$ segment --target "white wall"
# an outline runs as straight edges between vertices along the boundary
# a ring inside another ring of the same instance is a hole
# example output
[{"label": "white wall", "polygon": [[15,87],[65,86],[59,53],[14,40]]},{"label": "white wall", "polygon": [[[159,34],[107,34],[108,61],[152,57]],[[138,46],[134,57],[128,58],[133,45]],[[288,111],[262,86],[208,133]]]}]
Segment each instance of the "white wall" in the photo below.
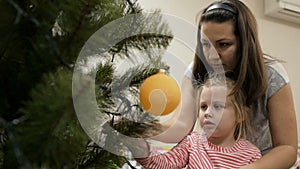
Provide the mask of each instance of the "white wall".
[{"label": "white wall", "polygon": [[[284,21],[277,19],[270,18],[265,16],[263,11],[264,4],[264,0],[241,0],[247,4],[254,14],[258,22],[259,35],[264,52],[274,56],[285,61],[284,65],[289,75],[294,94],[294,101],[296,109],[297,114],[298,126],[298,132],[300,133],[300,105],[298,104],[300,100],[300,73],[297,68],[300,62],[300,24],[295,24]],[[214,1],[210,0],[144,0],[139,0],[140,5],[146,10],[156,9],[160,9],[164,12],[170,14],[180,17],[186,20],[192,24],[196,25],[196,16],[198,12],[210,3]],[[183,46],[181,46],[175,43],[171,45],[172,52],[180,56],[185,63],[192,61],[193,55],[192,51],[180,48]],[[299,139],[300,135],[298,133]]]}]

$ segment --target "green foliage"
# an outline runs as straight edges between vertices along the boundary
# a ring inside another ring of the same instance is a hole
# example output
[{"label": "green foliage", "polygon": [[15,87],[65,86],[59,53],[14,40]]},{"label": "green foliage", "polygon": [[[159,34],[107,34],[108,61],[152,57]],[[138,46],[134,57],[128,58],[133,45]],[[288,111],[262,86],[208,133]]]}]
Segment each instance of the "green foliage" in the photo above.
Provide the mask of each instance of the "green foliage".
[{"label": "green foliage", "polygon": [[[108,62],[98,65],[95,81],[96,89],[96,97],[99,108],[99,112],[107,114],[112,118],[107,122],[110,127],[123,134],[130,137],[139,138],[149,137],[159,133],[159,126],[154,117],[145,112],[142,108],[139,101],[139,87],[144,79],[157,72],[161,69],[165,69],[168,70],[168,66],[161,62],[160,56],[158,56],[146,63],[134,66],[123,72],[118,76],[113,76],[114,67],[112,62]],[[124,157],[119,157],[114,154],[104,150],[96,144],[89,143],[93,145],[88,146],[80,161],[79,168],[102,168],[103,166],[107,166],[108,159],[113,159],[114,163],[120,167],[125,163]],[[101,136],[107,135],[106,128],[104,128],[98,133],[100,138],[104,138],[99,142],[106,144],[106,141],[119,140],[116,138],[107,138]],[[109,146],[109,149],[114,149],[123,152],[127,151],[121,145],[122,143],[117,141],[114,146]],[[101,163],[98,167],[93,165]],[[148,121],[142,124],[141,121]]]},{"label": "green foliage", "polygon": [[1,88],[0,97],[3,104],[0,109],[1,115],[6,119],[11,120],[20,115],[17,110],[21,105],[22,100],[28,99],[30,89],[36,85],[44,74],[50,71],[55,72],[58,66],[63,66],[69,68],[74,64],[80,50],[88,38],[99,28],[115,19],[119,18],[123,16],[124,1],[120,0],[110,1],[112,0],[99,0],[77,1],[70,0],[58,1],[45,1],[27,0],[18,2],[11,0],[4,0],[0,2],[1,17],[0,34],[1,38],[0,47],[1,60],[0,61],[0,82]]},{"label": "green foliage", "polygon": [[121,167],[126,161],[125,157],[118,156],[107,151],[100,147],[96,144],[92,142],[90,142],[86,148],[86,150],[81,156],[80,161],[76,168],[79,169],[104,169],[111,168],[113,169]]},{"label": "green foliage", "polygon": [[[43,168],[47,169],[56,168],[118,168],[127,161],[124,157],[115,155],[106,151],[91,140],[82,129],[77,118],[73,103],[73,98],[84,97],[84,86],[72,94],[72,84],[73,68],[79,53],[86,42],[98,29],[115,20],[129,15],[142,12],[136,0],[132,2],[128,0],[82,0],[78,1],[70,0],[1,0],[0,5],[0,89],[0,152],[0,168]],[[148,119],[152,121],[152,117],[148,115],[142,110],[138,100],[138,88],[143,79],[156,72],[161,68],[167,69],[167,65],[163,64],[159,55],[150,50],[148,56],[142,56],[152,61],[130,68],[123,74],[116,75],[116,61],[127,59],[134,60],[131,50],[142,50],[154,48],[166,48],[171,40],[172,36],[166,24],[162,22],[158,11],[153,15],[146,15],[137,21],[132,20],[132,24],[119,25],[125,30],[135,31],[137,35],[126,38],[116,44],[101,57],[105,62],[98,65],[95,82],[95,91],[99,112],[105,114],[110,117],[109,123],[111,127],[120,132],[131,136],[142,137],[157,130],[156,122],[144,124],[135,123],[141,119]],[[161,32],[157,34],[138,34],[146,29],[153,32]],[[114,38],[127,32],[119,31],[120,34],[107,34]],[[153,23],[145,28],[143,24],[134,23]],[[103,43],[103,37],[97,37],[99,43]],[[82,103],[87,105],[91,104],[89,99]],[[125,81],[128,87],[123,86]],[[132,95],[129,99],[128,94]]]},{"label": "green foliage", "polygon": [[[32,164],[40,164],[43,166],[47,166],[50,168],[60,168],[63,166],[67,166],[70,168],[74,163],[79,154],[78,152],[82,152],[88,140],[87,136],[82,130],[78,121],[73,107],[72,98],[71,85],[72,75],[70,71],[60,70],[56,73],[47,75],[43,78],[43,82],[36,86],[34,90],[31,91],[30,96],[31,100],[24,103],[25,107],[20,110],[24,115],[23,120],[16,124],[15,133],[18,136],[16,141],[19,143],[19,148],[23,151],[24,155],[31,162],[35,162]],[[11,157],[7,156],[6,158],[4,168],[14,164],[13,160],[10,162]]]}]

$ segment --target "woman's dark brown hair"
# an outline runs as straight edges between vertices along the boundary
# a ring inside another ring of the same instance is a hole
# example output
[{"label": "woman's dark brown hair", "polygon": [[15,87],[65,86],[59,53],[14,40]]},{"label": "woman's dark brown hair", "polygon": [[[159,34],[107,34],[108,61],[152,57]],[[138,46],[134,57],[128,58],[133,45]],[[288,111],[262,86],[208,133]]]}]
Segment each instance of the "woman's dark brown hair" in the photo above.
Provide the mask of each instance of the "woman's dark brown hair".
[{"label": "woman's dark brown hair", "polygon": [[209,73],[213,72],[212,68],[208,65],[203,53],[202,45],[200,40],[201,38],[201,25],[206,22],[212,22],[221,23],[226,22],[231,20],[234,25],[234,34],[237,38],[238,42],[238,47],[237,54],[239,59],[238,63],[236,67],[233,71],[236,75],[235,79],[236,81],[235,86],[232,92],[235,92],[242,88],[242,89],[247,95],[247,105],[250,105],[257,100],[257,99],[265,94],[268,84],[264,58],[262,50],[259,42],[257,28],[256,20],[253,15],[249,8],[239,0],[222,0],[213,3],[204,10],[200,16],[198,31],[198,36],[197,47],[195,56],[194,60],[193,73],[195,80],[201,83],[204,79]]}]

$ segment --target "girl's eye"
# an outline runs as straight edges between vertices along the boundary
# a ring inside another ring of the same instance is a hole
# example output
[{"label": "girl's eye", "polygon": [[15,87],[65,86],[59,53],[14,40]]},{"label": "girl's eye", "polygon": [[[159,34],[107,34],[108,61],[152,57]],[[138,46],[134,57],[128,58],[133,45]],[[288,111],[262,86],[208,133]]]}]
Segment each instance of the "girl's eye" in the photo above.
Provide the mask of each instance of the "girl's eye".
[{"label": "girl's eye", "polygon": [[221,110],[225,108],[225,106],[221,104],[215,104],[214,107],[215,110]]},{"label": "girl's eye", "polygon": [[202,105],[201,104],[200,109],[203,111],[207,110],[207,105]]}]

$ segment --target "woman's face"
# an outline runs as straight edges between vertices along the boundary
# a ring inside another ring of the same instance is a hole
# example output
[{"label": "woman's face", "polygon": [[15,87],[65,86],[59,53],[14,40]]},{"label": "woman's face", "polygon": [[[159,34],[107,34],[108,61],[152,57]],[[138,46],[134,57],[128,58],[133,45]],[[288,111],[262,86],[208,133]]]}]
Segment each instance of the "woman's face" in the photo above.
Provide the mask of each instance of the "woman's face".
[{"label": "woman's face", "polygon": [[203,87],[200,97],[199,104],[199,116],[200,124],[202,128],[208,136],[210,141],[217,140],[222,140],[223,143],[228,142],[234,142],[234,133],[237,123],[237,121],[234,106],[231,100],[231,96],[228,96],[229,92],[225,86],[214,86],[212,87]]},{"label": "woman's face", "polygon": [[236,66],[239,60],[238,53],[238,42],[237,38],[234,34],[234,30],[233,23],[232,21],[229,21],[221,23],[212,22],[208,21],[210,22],[203,22],[201,26],[201,40],[203,47],[203,51],[206,58],[208,62],[215,70],[220,68],[225,71],[231,70],[232,71]]}]

